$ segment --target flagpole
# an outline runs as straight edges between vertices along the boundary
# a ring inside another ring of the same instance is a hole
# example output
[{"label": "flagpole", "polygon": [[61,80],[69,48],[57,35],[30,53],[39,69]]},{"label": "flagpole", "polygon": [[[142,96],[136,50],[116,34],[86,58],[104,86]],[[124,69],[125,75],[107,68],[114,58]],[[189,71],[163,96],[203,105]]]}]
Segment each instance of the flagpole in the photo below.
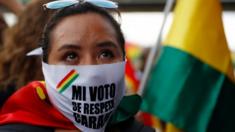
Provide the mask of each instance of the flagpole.
[{"label": "flagpole", "polygon": [[158,35],[156,44],[151,50],[148,56],[147,61],[145,65],[144,73],[142,78],[141,81],[139,88],[138,94],[141,96],[143,95],[146,84],[151,70],[153,65],[158,60],[161,47],[162,38],[162,34],[167,20],[167,18],[173,6],[174,0],[167,0],[166,4],[164,8],[164,16],[163,20],[159,33],[159,35]]}]

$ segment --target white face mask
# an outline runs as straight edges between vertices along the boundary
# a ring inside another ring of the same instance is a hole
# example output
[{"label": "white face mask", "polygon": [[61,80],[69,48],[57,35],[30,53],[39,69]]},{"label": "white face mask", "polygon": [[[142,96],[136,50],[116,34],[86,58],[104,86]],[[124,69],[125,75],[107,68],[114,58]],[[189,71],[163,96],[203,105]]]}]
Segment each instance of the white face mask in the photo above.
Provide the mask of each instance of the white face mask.
[{"label": "white face mask", "polygon": [[104,131],[110,117],[113,113],[119,104],[125,92],[125,84],[124,80],[125,66],[125,62],[120,62],[120,63],[97,65],[72,66],[64,65],[50,65],[42,62],[43,72],[45,79],[48,95],[53,105],[66,117],[73,122],[74,125],[82,131],[89,132],[100,132]]}]

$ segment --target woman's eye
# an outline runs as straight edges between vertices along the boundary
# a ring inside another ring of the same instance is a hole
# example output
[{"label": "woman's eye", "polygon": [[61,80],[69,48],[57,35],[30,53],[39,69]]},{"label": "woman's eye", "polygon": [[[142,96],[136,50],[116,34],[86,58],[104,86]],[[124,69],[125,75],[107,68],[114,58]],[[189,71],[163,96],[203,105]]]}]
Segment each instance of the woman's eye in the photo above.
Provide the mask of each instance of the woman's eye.
[{"label": "woman's eye", "polygon": [[106,51],[102,51],[99,57],[99,58],[104,59],[110,59],[114,57],[114,56],[113,52],[109,50],[104,50]]},{"label": "woman's eye", "polygon": [[78,55],[76,53],[72,52],[71,53],[67,53],[65,58],[67,62],[68,61],[74,61],[78,59]]}]

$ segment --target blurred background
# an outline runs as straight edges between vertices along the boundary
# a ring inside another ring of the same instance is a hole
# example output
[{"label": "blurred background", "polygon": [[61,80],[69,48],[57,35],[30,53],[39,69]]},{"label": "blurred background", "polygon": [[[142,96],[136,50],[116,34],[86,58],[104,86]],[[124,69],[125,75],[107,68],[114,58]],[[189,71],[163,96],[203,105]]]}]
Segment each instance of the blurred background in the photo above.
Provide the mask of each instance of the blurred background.
[{"label": "blurred background", "polygon": [[[126,70],[127,92],[131,94],[137,92],[140,81],[143,74],[144,69],[146,62],[148,56],[151,48],[155,46],[157,42],[157,38],[162,24],[164,15],[163,11],[166,1],[167,0],[113,0],[119,3],[121,14],[120,24],[126,39],[126,43],[127,57],[129,61]],[[13,63],[12,58],[16,58],[15,60],[19,61],[20,56],[18,55],[24,56],[29,51],[33,49],[37,46],[36,42],[32,41],[28,41],[27,39],[29,35],[36,34],[32,38],[36,41],[35,36],[38,36],[39,32],[32,29],[28,28],[28,32],[24,34],[25,31],[24,29],[28,27],[29,24],[34,23],[30,26],[34,28],[37,25],[39,25],[36,21],[46,21],[40,24],[44,25],[48,18],[44,18],[45,15],[42,13],[38,17],[34,22],[29,18],[25,17],[26,16],[31,17],[27,13],[34,9],[38,6],[30,6],[22,13],[21,18],[19,14],[29,3],[33,3],[33,1],[41,1],[39,0],[0,0],[0,11],[3,17],[0,26],[1,32],[6,27],[12,27],[19,21],[18,25],[16,25],[14,30],[10,30],[11,32],[7,35],[12,36],[8,39],[16,38],[13,44],[18,46],[19,51],[16,50],[14,55],[10,58],[6,59],[6,61],[3,61],[2,65],[7,67],[1,71],[3,71],[6,69],[17,69],[12,71],[12,73],[16,73],[15,71],[19,71],[19,75],[21,75],[19,70],[18,65],[12,68],[7,68],[12,61]],[[235,0],[221,0],[222,5],[223,9],[223,20],[224,28],[228,45],[231,52],[231,57],[232,57],[234,73],[235,73]],[[35,78],[31,77],[27,77],[23,76],[26,80],[21,80],[16,77],[7,82],[10,82],[6,87],[11,87],[11,82],[12,81],[14,85],[13,90],[8,93],[3,93],[0,98],[6,95],[5,99],[18,87]],[[172,23],[172,21],[174,16],[171,12],[167,19],[165,27],[163,33],[163,41],[168,32]],[[27,72],[27,68],[33,71],[39,70],[35,68],[40,66],[35,62],[25,63],[28,61],[23,59],[21,65],[24,65]],[[16,49],[14,46],[7,48],[8,42],[7,40],[4,44],[6,50],[2,50],[2,54],[5,58],[5,54]],[[22,47],[26,45],[32,44],[32,46],[28,48],[20,48],[18,38],[22,38],[21,39],[22,43]],[[5,82],[2,78],[7,78],[3,75],[0,79],[0,81]],[[41,32],[43,26],[40,25],[38,29]],[[23,36],[16,37],[22,32]],[[15,85],[15,80],[19,80],[19,86],[18,81]],[[10,77],[10,74],[6,74],[7,77]],[[31,65],[35,63],[35,67]],[[32,12],[32,17],[35,16]],[[47,0],[40,0],[45,2]],[[40,9],[42,8],[40,2]],[[25,39],[28,42],[24,42]],[[4,60],[1,57],[0,60]],[[42,77],[39,74],[38,77]],[[37,12],[42,12],[38,10]],[[153,126],[150,122],[149,124]]]},{"label": "blurred background", "polygon": [[[131,60],[132,60],[134,65],[136,69],[141,69],[143,63],[141,59],[148,51],[148,49],[156,44],[156,40],[159,32],[163,17],[163,13],[162,12],[165,4],[165,0],[115,0],[119,3],[122,14],[121,21],[121,25],[126,38],[128,44],[131,51],[129,55]],[[234,25],[235,19],[235,0],[222,0],[223,10],[223,18],[225,31],[227,38],[228,44],[232,54],[233,62],[235,68],[235,23]],[[17,16],[4,6],[2,4],[0,7],[0,11],[3,12],[3,15],[8,25],[12,27],[17,20]],[[165,37],[168,30],[169,30],[172,21],[173,13],[168,17],[166,26],[163,33],[163,37]],[[17,0],[24,5],[34,0]]]}]

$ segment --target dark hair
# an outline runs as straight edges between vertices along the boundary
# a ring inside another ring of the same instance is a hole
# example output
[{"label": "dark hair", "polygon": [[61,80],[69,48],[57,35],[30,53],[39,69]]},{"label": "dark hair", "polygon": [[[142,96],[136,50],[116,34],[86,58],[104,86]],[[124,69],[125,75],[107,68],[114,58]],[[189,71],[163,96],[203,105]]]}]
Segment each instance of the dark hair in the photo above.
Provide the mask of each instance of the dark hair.
[{"label": "dark hair", "polygon": [[50,34],[57,24],[65,17],[77,14],[83,14],[91,12],[96,13],[100,15],[110,22],[116,32],[117,41],[118,41],[122,49],[123,53],[123,58],[125,58],[125,52],[124,48],[125,40],[122,32],[118,23],[109,13],[109,12],[102,8],[98,7],[86,2],[86,3],[74,5],[74,6],[67,7],[57,11],[52,17],[47,24],[44,29],[40,43],[41,47],[42,45],[43,53],[43,61],[46,62],[48,61],[48,57],[50,46]]}]

